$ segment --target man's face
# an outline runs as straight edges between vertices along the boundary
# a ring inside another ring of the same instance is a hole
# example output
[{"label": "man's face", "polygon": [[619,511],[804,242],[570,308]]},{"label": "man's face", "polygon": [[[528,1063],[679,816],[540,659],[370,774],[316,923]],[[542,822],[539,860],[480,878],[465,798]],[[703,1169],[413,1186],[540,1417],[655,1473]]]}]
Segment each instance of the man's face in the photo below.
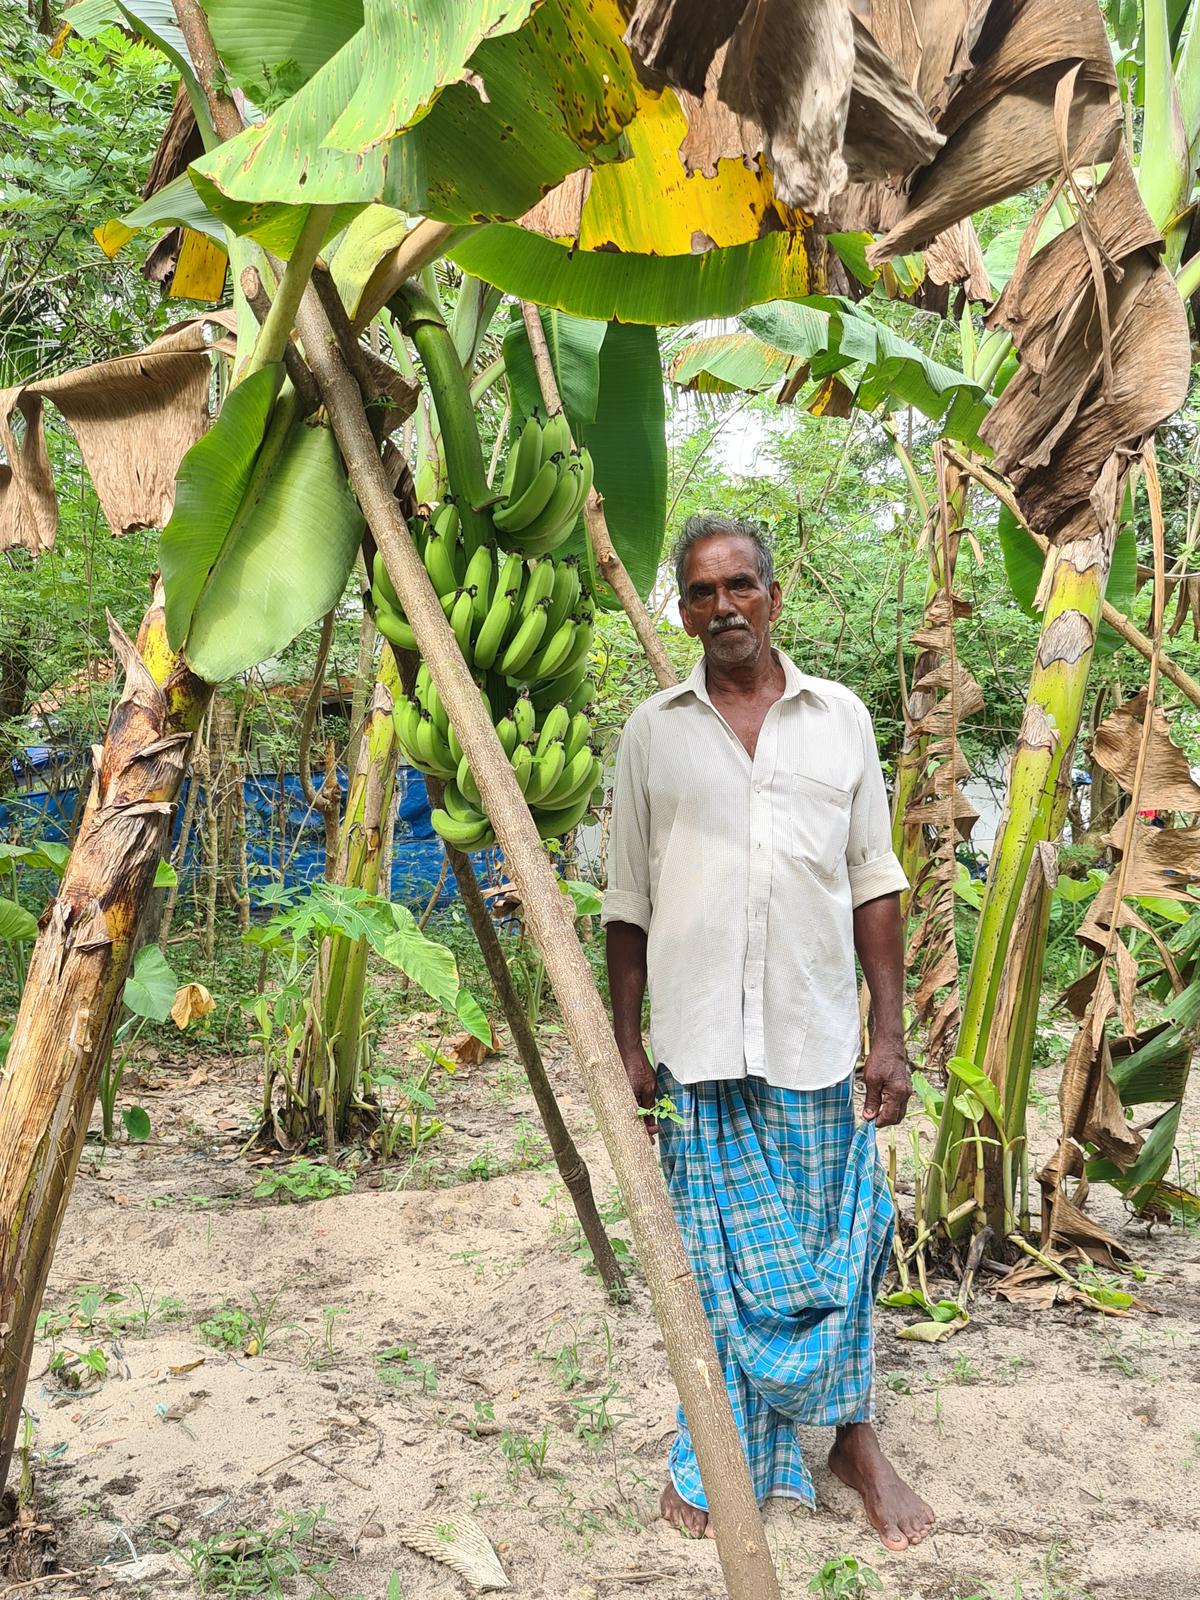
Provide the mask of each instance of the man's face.
[{"label": "man's face", "polygon": [[701,640],[706,659],[722,666],[735,666],[750,661],[768,647],[770,626],[779,616],[783,599],[778,582],[767,588],[758,575],[754,543],[738,535],[713,535],[703,539],[690,550],[685,569],[685,590],[680,599],[680,611],[686,633]]}]

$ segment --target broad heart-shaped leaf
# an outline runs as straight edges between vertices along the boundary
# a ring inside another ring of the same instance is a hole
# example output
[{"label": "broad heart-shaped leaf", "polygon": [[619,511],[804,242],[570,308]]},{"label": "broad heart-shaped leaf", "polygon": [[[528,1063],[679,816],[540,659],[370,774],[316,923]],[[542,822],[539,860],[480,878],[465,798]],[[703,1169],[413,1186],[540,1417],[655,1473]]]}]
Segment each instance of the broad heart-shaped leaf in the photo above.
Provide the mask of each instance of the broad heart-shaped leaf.
[{"label": "broad heart-shaped leaf", "polygon": [[[576,317],[553,309],[539,308],[563,407],[574,437],[579,440],[583,428],[595,420],[600,389],[600,352],[610,325]],[[503,355],[512,404],[513,431],[515,435],[535,408],[544,409],[521,309],[515,308],[503,340]]]},{"label": "broad heart-shaped leaf", "polygon": [[142,1106],[133,1106],[125,1109],[122,1113],[122,1122],[130,1139],[136,1142],[144,1141],[150,1137],[151,1129],[150,1117]]},{"label": "broad heart-shaped leaf", "polygon": [[124,1004],[135,1016],[161,1022],[169,1017],[178,986],[178,979],[157,945],[145,945],[135,956],[132,972],[126,981],[123,994]]},{"label": "broad heart-shaped leaf", "polygon": [[665,326],[736,315],[747,306],[784,297],[805,295],[810,289],[810,264],[801,235],[772,231],[754,242],[686,255],[663,256],[574,249],[514,225],[498,224],[480,228],[452,246],[448,255],[460,268],[518,297],[594,319]]},{"label": "broad heart-shaped leaf", "polygon": [[252,487],[246,505],[231,529],[195,607],[184,648],[193,670],[209,683],[218,683],[236,676],[283,650],[300,632],[331,609],[341,597],[362,539],[363,519],[329,427],[295,422],[276,460]]},{"label": "broad heart-shaped leaf", "polygon": [[[392,8],[397,53],[376,61],[364,26],[309,81],[268,118],[204,157],[190,169],[206,204],[237,233],[256,232],[276,205],[357,205],[378,201],[411,213],[462,224],[522,216],[549,189],[593,158],[617,156],[616,139],[637,108],[637,88],[630,55],[620,41],[626,23],[615,0],[544,0],[523,27],[472,46],[479,3],[447,6],[446,0],[413,0]],[[366,74],[387,98],[371,131],[405,113],[419,119],[410,129],[360,151],[336,148],[330,141],[336,124],[345,138],[349,125],[341,122]],[[430,109],[422,98],[428,79],[421,63],[429,54],[428,24],[442,19],[453,9],[456,49],[472,51],[459,61],[453,49],[440,54],[448,81]]]},{"label": "broad heart-shaped leaf", "polygon": [[37,934],[37,920],[30,912],[13,900],[6,898],[0,898],[0,941],[12,943],[25,943],[33,940]]},{"label": "broad heart-shaped leaf", "polygon": [[168,641],[174,650],[183,644],[201,591],[231,529],[251,509],[248,496],[255,465],[282,380],[283,366],[274,364],[249,377],[230,391],[213,426],[185,455],[178,469],[174,510],[160,537],[160,562],[165,592],[165,619]]},{"label": "broad heart-shaped leaf", "polygon": [[859,406],[870,411],[885,401],[892,405],[908,404],[939,425],[944,435],[970,445],[978,441],[978,430],[992,402],[982,387],[960,371],[935,361],[859,307],[835,297],[813,295],[802,304],[781,301],[748,309],[741,319],[748,330],[769,348],[807,363],[815,379],[854,366]]},{"label": "broad heart-shaped leaf", "polygon": [[388,907],[393,923],[392,929],[377,941],[371,941],[378,954],[404,972],[442,1006],[456,1014],[473,1036],[490,1046],[492,1037],[490,1025],[482,1009],[470,994],[460,987],[454,956],[448,948],[427,937],[407,908],[393,902]]},{"label": "broad heart-shaped leaf", "polygon": [[[1008,508],[1002,506],[998,515],[997,531],[1009,585],[1016,603],[1029,616],[1036,616],[1034,602],[1045,564],[1045,558],[1033,539]],[[1136,594],[1137,554],[1136,537],[1132,523],[1126,520],[1121,526],[1114,548],[1105,597],[1118,610],[1127,613]],[[1101,660],[1111,656],[1125,641],[1107,622],[1100,621],[1093,658]]]}]

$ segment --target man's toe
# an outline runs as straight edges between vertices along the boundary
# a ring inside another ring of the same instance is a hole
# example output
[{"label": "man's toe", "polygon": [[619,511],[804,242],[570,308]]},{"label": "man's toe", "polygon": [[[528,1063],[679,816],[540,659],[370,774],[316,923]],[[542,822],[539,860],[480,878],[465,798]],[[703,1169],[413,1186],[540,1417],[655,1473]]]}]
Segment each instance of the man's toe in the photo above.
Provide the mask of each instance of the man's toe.
[{"label": "man's toe", "polygon": [[896,1524],[888,1523],[883,1528],[880,1535],[882,1542],[887,1549],[898,1552],[907,1548],[910,1542],[909,1536]]}]

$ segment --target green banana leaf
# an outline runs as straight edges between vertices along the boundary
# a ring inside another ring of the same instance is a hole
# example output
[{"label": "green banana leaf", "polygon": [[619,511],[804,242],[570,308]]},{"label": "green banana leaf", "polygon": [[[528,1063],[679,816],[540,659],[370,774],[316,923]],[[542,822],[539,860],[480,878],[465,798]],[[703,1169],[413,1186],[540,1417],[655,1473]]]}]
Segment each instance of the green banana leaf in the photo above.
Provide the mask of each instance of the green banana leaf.
[{"label": "green banana leaf", "polygon": [[459,267],[513,295],[595,320],[663,326],[739,314],[746,306],[806,293],[810,287],[810,266],[801,235],[774,231],[752,242],[686,255],[659,256],[603,250],[578,250],[513,225],[498,223],[477,229],[449,248],[448,255]]},{"label": "green banana leaf", "polygon": [[160,566],[165,592],[165,624],[170,648],[179,650],[187,636],[197,602],[228,534],[248,508],[247,496],[254,469],[284,373],[280,364],[261,369],[231,390],[214,425],[183,457],[177,475],[174,509],[160,539]]},{"label": "green banana leaf", "polygon": [[[600,388],[600,354],[610,325],[571,316],[554,309],[539,308],[563,405],[573,436],[578,440],[584,427],[595,420]],[[512,420],[515,433],[536,407],[544,410],[524,322],[519,308],[514,308],[512,319],[503,338],[503,356],[512,399]]]},{"label": "green banana leaf", "polygon": [[636,81],[628,52],[618,43],[623,22],[616,7],[580,4],[580,0],[544,0],[528,22],[532,0],[412,0],[403,7],[370,0],[362,27],[268,118],[199,160],[190,170],[206,205],[238,234],[261,228],[267,208],[278,205],[382,203],[458,224],[522,216],[543,194],[606,146],[609,157],[619,154],[615,141],[636,110]]},{"label": "green banana leaf", "polygon": [[[648,596],[657,575],[665,532],[667,493],[666,409],[657,336],[654,328],[618,323],[597,323],[542,309],[541,313],[572,436],[590,451],[612,541],[641,597]],[[524,325],[518,313],[506,333],[503,345],[514,419],[526,417],[541,400]],[[590,542],[581,522],[562,552],[580,557],[591,578],[589,586],[600,604],[612,610],[620,607],[608,587],[598,585],[592,566]]]},{"label": "green banana leaf", "polygon": [[688,343],[672,363],[669,377],[679,387],[701,393],[763,392],[783,383],[805,366],[801,360],[770,348],[752,334],[732,333],[699,338]]},{"label": "green banana leaf", "polygon": [[120,219],[125,228],[136,231],[152,228],[183,226],[202,233],[224,250],[226,246],[226,231],[204,206],[186,171]]},{"label": "green banana leaf", "polygon": [[219,684],[281,651],[305,628],[335,605],[344,588],[362,537],[362,518],[329,429],[295,421],[290,389],[279,399],[281,368],[269,366],[232,389],[213,428],[186,454],[178,472],[175,510],[163,533],[160,548],[168,639],[174,649],[182,646],[193,669],[207,682]]},{"label": "green banana leaf", "polygon": [[741,316],[744,327],[771,349],[806,363],[814,379],[821,379],[855,364],[859,367],[857,400],[862,409],[871,410],[882,404],[909,405],[937,424],[946,436],[970,445],[978,443],[978,430],[992,402],[983,387],[957,370],[934,360],[853,303],[829,296],[813,296],[802,301],[780,301],[750,308]]},{"label": "green banana leaf", "polygon": [[295,422],[254,506],[235,523],[196,605],[185,649],[190,664],[205,681],[215,683],[234,677],[281,651],[306,628],[331,609],[341,597],[361,543],[364,523],[330,428]]},{"label": "green banana leaf", "polygon": [[[1006,572],[1014,600],[1028,616],[1035,617],[1034,601],[1044,568],[1045,558],[1035,542],[1007,508],[1002,506],[999,513],[997,532]],[[1115,544],[1105,597],[1115,608],[1128,614],[1136,593],[1137,561],[1136,537],[1131,522],[1124,521]],[[1124,644],[1121,636],[1102,620],[1098,628],[1094,659],[1106,659]]]},{"label": "green banana leaf", "polygon": [[245,0],[204,0],[216,48],[231,79],[260,106],[275,103],[299,89],[363,26],[363,0],[277,0],[265,5],[247,4]]},{"label": "green banana leaf", "polygon": [[141,34],[160,49],[179,69],[190,89],[198,88],[190,55],[171,0],[79,0],[63,12],[62,18],[81,38],[90,38],[113,24]]}]

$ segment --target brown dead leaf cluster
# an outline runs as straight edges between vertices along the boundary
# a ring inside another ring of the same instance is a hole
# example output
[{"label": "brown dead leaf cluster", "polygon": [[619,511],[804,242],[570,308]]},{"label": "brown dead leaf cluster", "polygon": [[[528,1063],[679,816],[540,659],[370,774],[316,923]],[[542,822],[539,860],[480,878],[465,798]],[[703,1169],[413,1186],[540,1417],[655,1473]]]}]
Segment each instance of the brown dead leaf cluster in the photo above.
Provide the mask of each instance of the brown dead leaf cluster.
[{"label": "brown dead leaf cluster", "polygon": [[164,524],[171,512],[178,463],[207,428],[211,350],[225,347],[224,333],[232,325],[232,313],[218,312],[179,324],[142,351],[0,392],[0,441],[8,460],[0,466],[0,550],[17,546],[38,554],[53,546],[59,511],[44,433],[44,401],[52,401],[72,430],[108,523],[115,534]]}]

